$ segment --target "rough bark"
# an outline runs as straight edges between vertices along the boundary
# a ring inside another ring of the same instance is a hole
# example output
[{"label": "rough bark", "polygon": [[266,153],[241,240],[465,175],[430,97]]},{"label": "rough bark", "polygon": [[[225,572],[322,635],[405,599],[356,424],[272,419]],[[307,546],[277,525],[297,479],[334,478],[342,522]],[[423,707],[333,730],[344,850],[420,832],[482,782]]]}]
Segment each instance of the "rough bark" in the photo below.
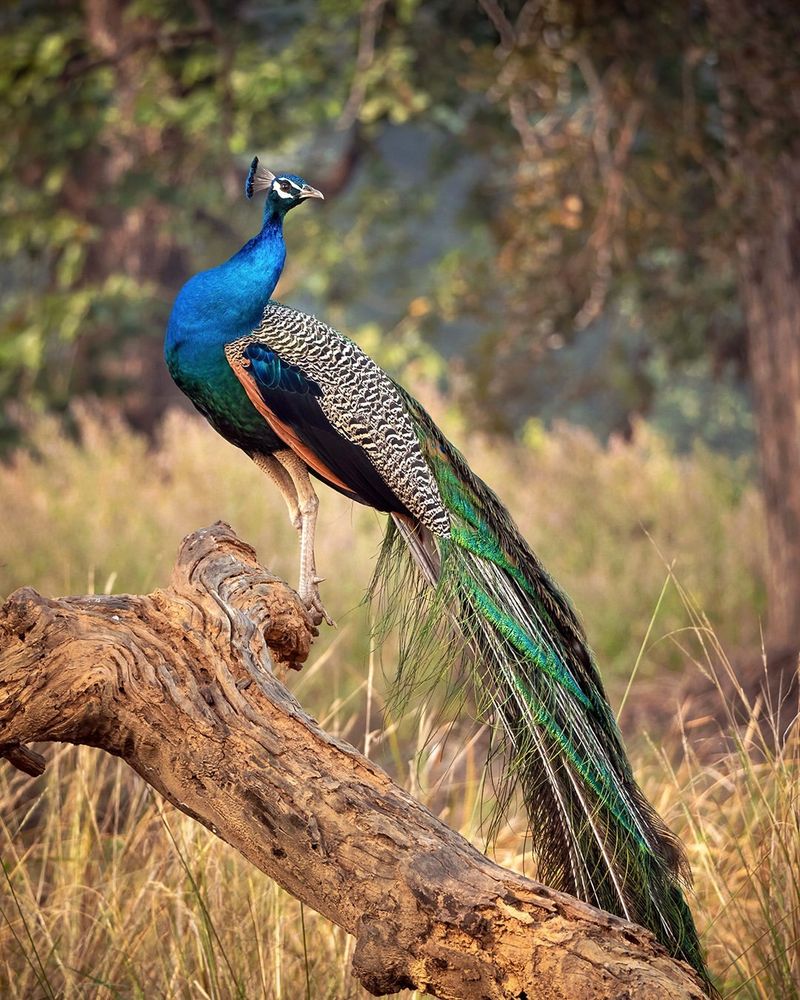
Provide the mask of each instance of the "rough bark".
[{"label": "rough bark", "polygon": [[313,631],[295,593],[259,566],[253,551],[219,523],[184,540],[170,586],[146,596],[80,597],[51,601],[27,587],[12,595],[0,612],[0,754],[28,764],[23,745],[35,741],[65,741],[99,747],[122,758],[177,807],[205,825],[283,887],[358,938],[352,968],[365,987],[376,995],[411,987],[444,998],[632,998],[700,998],[705,994],[692,969],[670,958],[649,932],[497,866],[439,821],[355,749],[323,732],[275,677],[272,665],[301,663],[308,654]]},{"label": "rough bark", "polygon": [[729,198],[742,222],[737,241],[740,293],[748,334],[748,353],[756,407],[760,459],[769,543],[767,640],[772,648],[800,652],[800,46],[800,6],[793,0],[710,0],[711,20],[719,52],[721,97],[725,115],[725,129],[731,168]]}]

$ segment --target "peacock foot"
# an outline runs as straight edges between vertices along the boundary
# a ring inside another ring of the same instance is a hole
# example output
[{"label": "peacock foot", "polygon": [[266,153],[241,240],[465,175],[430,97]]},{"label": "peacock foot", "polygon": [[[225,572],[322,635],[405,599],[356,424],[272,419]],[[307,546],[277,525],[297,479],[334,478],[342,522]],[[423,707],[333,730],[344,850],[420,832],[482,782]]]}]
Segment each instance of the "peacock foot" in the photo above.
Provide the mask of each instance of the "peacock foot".
[{"label": "peacock foot", "polygon": [[307,581],[300,581],[299,594],[307,609],[313,625],[318,626],[324,621],[330,626],[335,628],[336,624],[324,608],[319,591],[319,584],[325,579],[314,575]]}]

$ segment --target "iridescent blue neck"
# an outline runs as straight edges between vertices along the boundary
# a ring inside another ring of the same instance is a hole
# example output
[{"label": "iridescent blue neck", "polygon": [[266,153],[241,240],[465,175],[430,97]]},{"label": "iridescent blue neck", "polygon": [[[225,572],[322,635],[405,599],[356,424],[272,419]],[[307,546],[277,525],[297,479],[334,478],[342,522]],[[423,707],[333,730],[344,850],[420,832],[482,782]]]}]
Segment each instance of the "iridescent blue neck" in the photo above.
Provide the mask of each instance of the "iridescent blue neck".
[{"label": "iridescent blue neck", "polygon": [[203,344],[224,344],[253,330],[257,325],[281,275],[286,255],[281,216],[270,213],[266,218],[261,231],[226,262],[210,270],[197,274],[184,285],[175,302],[168,327],[167,350]]},{"label": "iridescent blue neck", "polygon": [[231,258],[213,272],[222,283],[222,290],[229,305],[241,309],[257,322],[276,287],[285,263],[286,250],[282,226],[282,216],[265,213],[264,225],[258,235],[249,241]]}]

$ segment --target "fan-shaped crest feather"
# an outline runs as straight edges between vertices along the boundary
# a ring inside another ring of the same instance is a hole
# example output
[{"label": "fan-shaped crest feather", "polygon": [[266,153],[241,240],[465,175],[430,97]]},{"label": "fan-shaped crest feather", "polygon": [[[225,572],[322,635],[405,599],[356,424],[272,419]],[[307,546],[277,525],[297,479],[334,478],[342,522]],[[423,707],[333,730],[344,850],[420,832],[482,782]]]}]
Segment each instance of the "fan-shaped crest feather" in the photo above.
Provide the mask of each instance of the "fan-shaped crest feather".
[{"label": "fan-shaped crest feather", "polygon": [[250,199],[257,193],[263,190],[267,190],[276,176],[265,167],[259,163],[259,157],[254,157],[250,167],[245,186],[246,197]]}]

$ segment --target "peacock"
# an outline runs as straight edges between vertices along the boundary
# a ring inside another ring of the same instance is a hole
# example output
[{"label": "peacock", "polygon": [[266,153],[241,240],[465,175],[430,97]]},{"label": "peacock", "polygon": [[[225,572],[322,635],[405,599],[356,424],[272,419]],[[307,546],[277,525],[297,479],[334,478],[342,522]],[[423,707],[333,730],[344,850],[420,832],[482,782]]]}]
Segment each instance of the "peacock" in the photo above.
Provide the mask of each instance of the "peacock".
[{"label": "peacock", "polygon": [[266,192],[262,229],[226,262],[192,277],[178,294],[168,324],[164,355],[173,380],[220,434],[243,451],[276,483],[300,537],[300,594],[315,624],[330,620],[320,598],[314,546],[318,501],[311,476],[354,500],[390,515],[373,588],[389,598],[394,618],[404,628],[404,684],[430,677],[431,663],[447,671],[468,662],[474,700],[503,749],[505,791],[520,788],[527,810],[539,877],[545,883],[649,928],[673,955],[688,961],[709,982],[694,922],[682,889],[689,873],[682,848],[638,788],[581,623],[567,597],[552,580],[494,492],[480,479],[419,403],[349,339],[321,321],[270,299],[285,262],[283,219],[293,207],[323,195],[294,173],[270,173],[255,157],[246,180],[246,197]]}]

